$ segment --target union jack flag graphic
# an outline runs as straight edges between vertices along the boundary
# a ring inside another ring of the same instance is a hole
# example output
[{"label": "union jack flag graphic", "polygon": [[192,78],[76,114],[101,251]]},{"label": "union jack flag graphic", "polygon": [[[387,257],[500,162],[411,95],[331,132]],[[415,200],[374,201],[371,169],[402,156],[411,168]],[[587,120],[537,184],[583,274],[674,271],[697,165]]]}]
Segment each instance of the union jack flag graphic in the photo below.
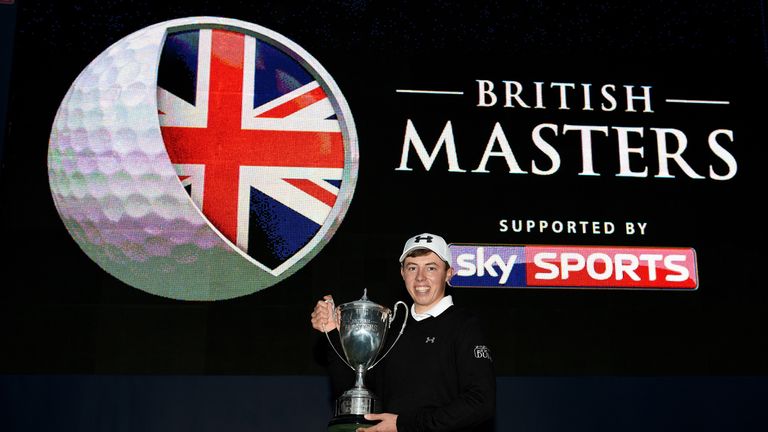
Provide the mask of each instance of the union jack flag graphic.
[{"label": "union jack flag graphic", "polygon": [[158,111],[164,143],[181,181],[197,206],[217,230],[265,269],[274,271],[293,257],[316,236],[331,215],[344,179],[345,145],[339,118],[319,79],[292,56],[266,41],[234,30],[202,28],[169,34],[163,47],[158,75]]}]

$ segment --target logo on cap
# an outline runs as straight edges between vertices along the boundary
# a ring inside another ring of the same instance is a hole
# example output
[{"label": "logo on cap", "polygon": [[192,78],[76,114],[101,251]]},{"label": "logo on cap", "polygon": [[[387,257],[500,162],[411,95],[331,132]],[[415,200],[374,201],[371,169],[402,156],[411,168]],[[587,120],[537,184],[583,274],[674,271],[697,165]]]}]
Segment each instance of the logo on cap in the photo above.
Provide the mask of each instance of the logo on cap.
[{"label": "logo on cap", "polygon": [[451,253],[444,239],[440,236],[428,233],[422,233],[408,239],[399,260],[401,264],[408,254],[413,251],[419,249],[425,249],[430,250],[439,256],[443,260],[450,264],[451,260]]}]

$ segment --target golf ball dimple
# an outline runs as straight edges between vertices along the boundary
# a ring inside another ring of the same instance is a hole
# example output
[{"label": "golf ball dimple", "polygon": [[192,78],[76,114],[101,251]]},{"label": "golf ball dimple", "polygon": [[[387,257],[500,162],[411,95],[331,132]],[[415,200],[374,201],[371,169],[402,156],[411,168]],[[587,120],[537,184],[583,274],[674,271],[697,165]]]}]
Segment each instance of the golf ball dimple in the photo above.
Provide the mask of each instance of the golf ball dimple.
[{"label": "golf ball dimple", "polygon": [[[233,27],[252,34],[267,34],[270,41],[285,39],[273,32],[249,23],[221,18],[195,17],[163,22],[135,32],[116,42],[91,62],[73,83],[62,101],[52,126],[48,155],[49,184],[56,208],[66,228],[83,251],[104,270],[129,285],[153,294],[180,300],[222,300],[246,295],[270,286],[292,274],[312,257],[334,232],[343,215],[338,208],[329,218],[334,224],[323,231],[323,240],[317,240],[307,254],[282,273],[274,273],[256,263],[213,226],[187,193],[169,157],[162,137],[158,115],[157,79],[161,52],[168,32],[199,26],[211,28]],[[343,122],[350,127],[346,133],[351,139],[354,174],[345,173],[344,181],[350,184],[342,195],[349,201],[356,176],[356,142],[351,115]],[[346,103],[339,94],[335,94],[337,104],[347,113]],[[301,49],[287,40],[282,42],[296,51]],[[333,83],[322,69],[323,80]],[[303,59],[310,56],[302,52]]]}]

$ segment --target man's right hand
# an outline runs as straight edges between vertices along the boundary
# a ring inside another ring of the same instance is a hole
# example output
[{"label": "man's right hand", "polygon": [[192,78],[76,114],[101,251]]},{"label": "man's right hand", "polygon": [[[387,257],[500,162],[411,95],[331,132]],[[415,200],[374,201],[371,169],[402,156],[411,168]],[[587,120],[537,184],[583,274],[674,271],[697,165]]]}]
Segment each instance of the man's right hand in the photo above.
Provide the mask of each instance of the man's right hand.
[{"label": "man's right hand", "polygon": [[324,299],[317,302],[311,315],[311,321],[313,328],[319,331],[325,331],[327,332],[337,328],[336,323],[333,317],[333,312],[334,304],[332,296],[327,295],[322,298]]}]

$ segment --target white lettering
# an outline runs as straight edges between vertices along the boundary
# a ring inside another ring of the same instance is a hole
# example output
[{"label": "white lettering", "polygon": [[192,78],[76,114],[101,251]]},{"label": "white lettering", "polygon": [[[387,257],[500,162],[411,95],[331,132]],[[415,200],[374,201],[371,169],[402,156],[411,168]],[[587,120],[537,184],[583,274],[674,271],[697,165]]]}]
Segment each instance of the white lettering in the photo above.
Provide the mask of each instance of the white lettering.
[{"label": "white lettering", "polygon": [[457,273],[458,276],[473,276],[476,272],[476,268],[474,263],[475,255],[468,253],[464,254],[460,254],[456,259],[457,264],[458,268]]},{"label": "white lettering", "polygon": [[632,91],[635,86],[629,85],[625,85],[627,101],[627,107],[626,112],[635,112],[633,105],[633,100],[643,100],[645,103],[645,108],[642,112],[653,112],[651,108],[650,86],[641,86],[643,90],[643,96],[635,96]]},{"label": "white lettering", "polygon": [[[612,263],[611,259],[607,254],[601,253],[592,253],[587,258],[587,272],[593,279],[598,280],[606,280],[610,278],[613,273]],[[601,273],[597,271],[596,267],[596,261],[601,260],[605,270]]]},{"label": "white lettering", "polygon": [[459,167],[451,121],[447,122],[431,154],[427,151],[411,120],[408,118],[406,126],[405,139],[404,139],[400,165],[396,170],[401,171],[411,171],[412,169],[408,167],[408,162],[409,150],[412,144],[423,165],[428,172],[430,170],[441,148],[445,145],[448,161],[449,172],[467,172]]},{"label": "white lettering", "polygon": [[734,177],[737,171],[737,163],[732,154],[725,149],[718,143],[717,138],[720,135],[724,135],[729,138],[730,141],[733,142],[733,130],[718,129],[709,134],[708,141],[709,146],[713,153],[726,163],[729,171],[722,175],[716,173],[712,165],[709,168],[709,177],[716,180],[728,180]]},{"label": "white lettering", "polygon": [[607,112],[614,111],[617,107],[617,101],[611,92],[615,91],[615,85],[611,84],[607,84],[601,87],[601,93],[604,98],[610,104],[606,105],[605,103],[601,104],[602,111],[609,111]]},{"label": "white lettering", "polygon": [[534,276],[535,279],[540,280],[551,280],[556,279],[559,275],[559,269],[557,265],[553,263],[548,262],[547,260],[552,260],[556,258],[558,254],[554,253],[543,252],[535,255],[534,258],[534,262],[538,268],[550,271],[547,273],[537,272]]},{"label": "white lettering", "polygon": [[614,127],[618,134],[618,144],[620,168],[619,172],[616,176],[621,177],[647,177],[648,170],[647,167],[641,172],[632,172],[629,157],[631,153],[639,154],[641,159],[644,157],[644,147],[637,147],[633,148],[629,146],[628,132],[638,133],[641,138],[643,135],[643,128],[621,127]]},{"label": "white lettering", "polygon": [[494,85],[492,81],[484,80],[475,80],[478,84],[478,107],[489,107],[495,105],[497,101],[497,97],[493,92]]},{"label": "white lettering", "polygon": [[641,254],[639,259],[646,262],[646,267],[648,271],[648,277],[649,281],[655,281],[657,278],[656,263],[662,260],[663,256],[659,254]]},{"label": "white lettering", "polygon": [[575,83],[564,83],[554,82],[550,84],[551,89],[557,87],[560,89],[560,104],[559,109],[564,110],[569,110],[567,103],[567,93],[566,89],[571,89],[575,88]]},{"label": "white lettering", "polygon": [[665,280],[671,282],[681,282],[685,281],[689,279],[690,275],[689,271],[687,267],[681,265],[677,265],[676,262],[685,262],[685,255],[669,255],[664,258],[664,264],[666,268],[671,271],[676,271],[678,274],[669,274],[665,276]]},{"label": "white lettering", "polygon": [[[659,174],[654,177],[661,178],[675,178],[669,172],[667,160],[674,160],[678,165],[690,178],[697,179],[701,179],[705,177],[699,175],[687,164],[682,155],[687,146],[687,139],[684,133],[680,130],[669,128],[650,128],[656,132],[657,138]],[[667,148],[667,135],[671,135],[675,137],[678,143],[678,151],[670,153]]]},{"label": "white lettering", "polygon": [[541,130],[546,128],[552,130],[557,137],[557,126],[549,123],[544,123],[539,125],[538,125],[533,129],[532,136],[533,141],[536,147],[540,149],[545,155],[549,157],[551,164],[551,168],[547,170],[540,170],[537,165],[535,160],[532,161],[532,173],[539,175],[549,175],[558,171],[561,162],[559,153],[555,150],[553,146],[551,145],[541,137]]},{"label": "white lettering", "polygon": [[607,136],[608,134],[608,128],[604,126],[572,125],[563,125],[563,132],[564,134],[572,130],[581,131],[582,163],[582,171],[578,175],[600,176],[593,170],[592,141],[592,132],[601,132]]},{"label": "white lettering", "polygon": [[457,258],[457,275],[463,277],[476,275],[481,278],[487,274],[491,277],[499,277],[498,268],[501,272],[499,283],[501,285],[506,284],[511,274],[517,259],[517,255],[510,255],[506,263],[501,256],[497,254],[492,254],[486,260],[484,247],[478,247],[475,254],[468,253],[460,254]]},{"label": "white lettering", "polygon": [[[486,173],[490,172],[486,168],[487,163],[491,156],[500,156],[504,157],[509,168],[509,173],[522,174],[526,174],[526,172],[521,170],[513,154],[507,139],[499,122],[497,122],[494,127],[492,134],[487,144],[481,161],[477,168],[471,172]],[[494,145],[497,141],[501,151],[493,151]]]},{"label": "white lettering", "polygon": [[[519,97],[522,91],[522,86],[519,82],[515,81],[503,81],[505,85],[505,107],[512,107],[516,106],[512,104],[512,98],[516,101],[520,107],[525,108],[531,108],[527,105]],[[512,87],[516,88],[513,93]]]},{"label": "white lettering", "polygon": [[577,272],[584,269],[585,263],[585,259],[582,254],[569,252],[565,252],[560,255],[561,260],[561,264],[560,266],[563,280],[568,280],[570,271]]},{"label": "white lettering", "polygon": [[614,255],[615,275],[616,280],[623,280],[625,274],[634,281],[638,281],[642,279],[635,273],[639,266],[639,260],[635,255],[629,254],[618,253]]}]

